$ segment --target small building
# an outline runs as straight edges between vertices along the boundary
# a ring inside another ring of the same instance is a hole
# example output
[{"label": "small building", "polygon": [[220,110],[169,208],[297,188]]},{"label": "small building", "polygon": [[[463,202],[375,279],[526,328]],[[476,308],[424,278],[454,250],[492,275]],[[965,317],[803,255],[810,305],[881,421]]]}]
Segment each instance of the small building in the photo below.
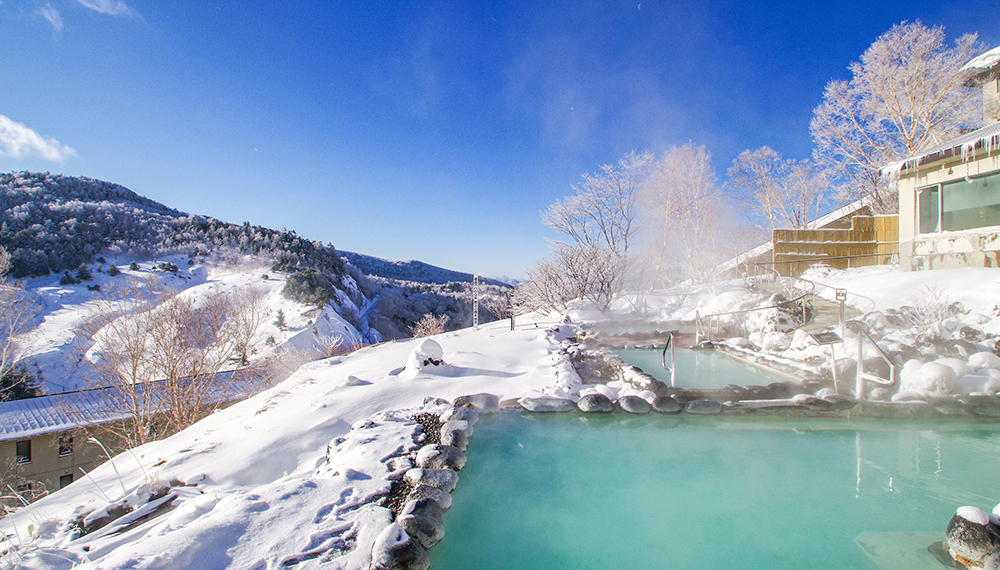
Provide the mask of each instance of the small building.
[{"label": "small building", "polygon": [[116,438],[98,428],[105,424],[122,420],[121,415],[109,412],[110,406],[104,389],[65,393],[0,403],[0,474],[5,484],[11,484],[18,493],[31,494],[36,491],[52,491],[63,488],[107,459],[99,446],[86,441],[95,431],[101,431],[100,440],[110,448],[119,451],[125,449]]},{"label": "small building", "polygon": [[[131,413],[124,411],[122,395],[117,387],[107,387],[11,401],[0,402],[0,480],[4,485],[11,485],[20,495],[37,496],[63,488],[108,459],[100,445],[89,441],[94,435],[113,455],[128,449],[127,443],[121,436],[123,423],[133,417]],[[230,371],[219,374],[220,384],[209,388],[201,405],[206,410],[227,405],[246,398],[264,388],[255,374],[238,375]],[[167,409],[169,398],[164,380],[139,386],[135,394],[141,407],[154,415]]]},{"label": "small building", "polygon": [[998,94],[1000,90],[1000,47],[971,60],[964,68],[974,71],[969,84],[983,86],[984,116],[990,124],[884,168],[883,174],[898,178],[900,263],[903,268],[912,270],[961,267],[1000,267],[1000,121]]}]

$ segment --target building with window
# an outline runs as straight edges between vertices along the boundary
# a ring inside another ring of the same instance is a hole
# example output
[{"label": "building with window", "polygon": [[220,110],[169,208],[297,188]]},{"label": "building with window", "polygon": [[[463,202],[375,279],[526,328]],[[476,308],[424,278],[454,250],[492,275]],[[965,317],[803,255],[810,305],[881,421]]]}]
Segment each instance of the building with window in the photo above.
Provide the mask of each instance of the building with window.
[{"label": "building with window", "polygon": [[913,270],[972,266],[981,267],[1000,267],[1000,121],[1000,115],[996,112],[1000,82],[1000,47],[969,61],[965,68],[974,72],[969,84],[982,86],[986,126],[886,167],[883,172],[898,178],[899,206],[899,250],[901,267]]},{"label": "building with window", "polygon": [[[117,388],[107,387],[4,402],[0,402],[0,482],[28,495],[54,491],[65,487],[108,459],[101,447],[87,440],[94,435],[113,453],[124,451],[128,446],[115,433],[124,421],[133,417],[121,407],[122,398]],[[262,388],[253,374],[233,379],[231,371],[218,375],[222,381],[207,393],[202,405],[207,409],[224,406],[246,398]],[[169,405],[165,384],[161,381],[143,385],[135,392],[145,409],[166,411]]]},{"label": "building with window", "polygon": [[39,489],[51,491],[64,487],[106,460],[100,447],[86,441],[94,432],[109,447],[120,451],[125,448],[109,433],[102,433],[101,425],[120,420],[122,415],[111,413],[105,390],[86,390],[0,403],[0,474],[5,484],[11,484],[18,492],[28,494]]}]

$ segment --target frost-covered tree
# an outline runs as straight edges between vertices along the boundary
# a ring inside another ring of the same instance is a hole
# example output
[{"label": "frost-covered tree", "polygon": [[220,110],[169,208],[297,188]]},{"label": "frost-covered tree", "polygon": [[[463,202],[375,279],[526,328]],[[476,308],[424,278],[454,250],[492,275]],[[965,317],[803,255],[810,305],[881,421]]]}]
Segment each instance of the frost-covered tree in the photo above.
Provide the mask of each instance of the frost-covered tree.
[{"label": "frost-covered tree", "polygon": [[131,278],[106,288],[93,300],[93,310],[79,332],[87,344],[88,361],[97,373],[102,386],[109,386],[111,412],[128,416],[123,425],[114,424],[109,427],[131,447],[183,429],[208,413],[213,404],[228,397],[237,373],[222,373],[245,366],[255,335],[264,318],[263,296],[252,287],[231,291],[215,291],[195,302],[163,287],[155,276],[143,280]]},{"label": "frost-covered tree", "polygon": [[814,154],[819,162],[837,167],[839,174],[845,177],[845,189],[851,198],[874,195],[877,209],[890,213],[896,209],[894,197],[880,181],[879,168],[955,137],[961,128],[978,125],[982,120],[977,91],[963,85],[967,75],[961,69],[964,63],[985,49],[974,34],[963,35],[950,47],[946,42],[943,27],[925,27],[920,21],[908,22],[904,21],[880,36],[861,56],[860,60],[849,65],[851,80],[834,80],[827,84],[821,104],[815,108],[810,127],[816,147]]},{"label": "frost-covered tree", "polygon": [[590,300],[602,311],[607,311],[613,298],[623,290],[639,228],[639,215],[637,205],[639,189],[649,175],[653,160],[652,154],[631,152],[613,165],[603,165],[597,174],[585,173],[582,185],[573,187],[575,193],[552,204],[543,214],[543,220],[546,225],[567,237],[566,241],[555,241],[553,259],[563,276],[553,282],[566,283],[571,288],[563,293]]},{"label": "frost-covered tree", "polygon": [[726,205],[720,194],[711,162],[711,155],[705,147],[690,142],[684,145],[671,148],[654,164],[649,177],[642,187],[641,198],[647,258],[651,259],[651,274],[644,276],[655,286],[665,286],[673,277],[703,281],[715,279],[714,269],[725,257],[722,248],[728,218]]},{"label": "frost-covered tree", "polygon": [[730,189],[743,205],[745,210],[764,236],[769,240],[772,230],[780,228],[796,229],[806,227],[808,223],[819,215],[823,205],[828,202],[831,186],[825,171],[812,161],[808,160],[799,161],[781,158],[780,154],[767,146],[752,151],[746,150],[737,157],[728,171]]}]

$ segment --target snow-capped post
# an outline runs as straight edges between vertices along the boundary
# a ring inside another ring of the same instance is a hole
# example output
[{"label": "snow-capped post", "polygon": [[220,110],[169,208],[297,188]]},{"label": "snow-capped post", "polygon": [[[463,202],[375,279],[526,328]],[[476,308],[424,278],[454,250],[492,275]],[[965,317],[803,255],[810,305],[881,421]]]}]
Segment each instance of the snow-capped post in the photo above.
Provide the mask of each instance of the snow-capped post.
[{"label": "snow-capped post", "polygon": [[473,279],[473,325],[476,331],[479,327],[479,278],[477,273]]}]

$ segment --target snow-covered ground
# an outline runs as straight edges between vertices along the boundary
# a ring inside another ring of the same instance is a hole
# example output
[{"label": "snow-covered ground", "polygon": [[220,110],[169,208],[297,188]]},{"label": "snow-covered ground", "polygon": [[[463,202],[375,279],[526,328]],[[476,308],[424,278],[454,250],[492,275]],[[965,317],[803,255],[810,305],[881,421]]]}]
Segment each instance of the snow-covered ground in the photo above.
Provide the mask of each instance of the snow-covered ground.
[{"label": "snow-covered ground", "polygon": [[[505,321],[438,337],[447,365],[444,372],[399,373],[418,341],[396,342],[363,349],[351,355],[309,363],[280,385],[217,413],[167,440],[151,443],[114,458],[121,482],[109,462],[66,488],[3,520],[0,530],[22,547],[0,559],[31,568],[168,568],[278,568],[291,557],[302,556],[301,568],[317,566],[324,557],[309,558],[310,551],[337,551],[338,538],[356,546],[330,567],[367,568],[374,536],[363,529],[379,531],[388,524],[388,510],[368,503],[388,490],[393,461],[413,450],[415,425],[390,415],[352,433],[351,426],[381,411],[420,407],[428,396],[452,400],[460,395],[484,392],[514,397],[558,383],[560,333],[550,331],[552,321],[522,319],[514,332]],[[176,487],[175,510],[115,536],[98,532],[74,540],[69,522],[149,483],[159,486],[177,480],[197,487]]]},{"label": "snow-covered ground", "polygon": [[[284,382],[254,397],[218,412],[172,437],[123,453],[85,477],[0,521],[0,531],[9,537],[5,550],[0,547],[0,566],[46,569],[93,568],[315,568],[368,569],[375,536],[390,524],[390,512],[374,502],[409,463],[421,431],[409,417],[421,410],[442,411],[439,398],[451,401],[462,395],[487,392],[507,399],[540,394],[576,398],[584,388],[568,362],[566,337],[573,331],[553,318],[521,316],[514,332],[505,321],[437,336],[447,366],[402,370],[420,340],[402,341],[365,348],[352,354],[306,364]],[[908,273],[886,267],[843,271],[827,271],[807,277],[872,300],[883,319],[901,306],[932,300],[961,301],[965,311],[948,322],[928,323],[932,333],[951,338],[968,325],[983,334],[974,340],[976,352],[991,349],[996,340],[988,331],[1000,329],[994,306],[1000,299],[1000,269],[982,269]],[[635,306],[659,320],[689,318],[694,310],[707,313],[751,305],[761,297],[743,289],[739,282],[709,288],[687,288],[650,294],[621,303],[618,318],[634,316]],[[108,526],[80,537],[78,528],[125,503],[136,510]],[[913,331],[905,326],[872,326],[885,342],[902,342]],[[260,279],[259,273],[222,275],[209,272],[201,283]],[[174,507],[161,516],[126,524],[132,518],[154,508],[157,500]],[[571,311],[576,319],[594,315],[581,306]],[[881,323],[874,312],[865,318],[874,323]],[[284,311],[291,318],[297,313],[290,307]],[[61,319],[58,308],[47,313]],[[81,303],[68,293],[67,302]],[[938,355],[921,352],[930,361]]]}]

